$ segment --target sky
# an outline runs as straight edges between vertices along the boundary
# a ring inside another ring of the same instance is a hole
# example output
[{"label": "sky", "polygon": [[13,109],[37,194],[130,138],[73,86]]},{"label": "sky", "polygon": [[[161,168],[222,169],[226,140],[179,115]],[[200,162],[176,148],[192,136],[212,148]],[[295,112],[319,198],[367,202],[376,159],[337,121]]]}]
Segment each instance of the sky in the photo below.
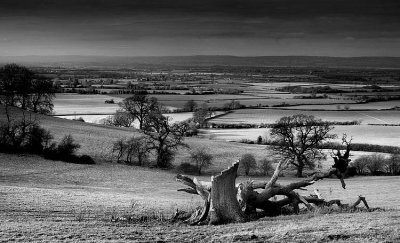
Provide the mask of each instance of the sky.
[{"label": "sky", "polygon": [[268,56],[288,56],[292,55],[319,56],[400,56],[400,0],[172,0],[0,0],[0,56],[47,55],[154,56],[207,55]]}]

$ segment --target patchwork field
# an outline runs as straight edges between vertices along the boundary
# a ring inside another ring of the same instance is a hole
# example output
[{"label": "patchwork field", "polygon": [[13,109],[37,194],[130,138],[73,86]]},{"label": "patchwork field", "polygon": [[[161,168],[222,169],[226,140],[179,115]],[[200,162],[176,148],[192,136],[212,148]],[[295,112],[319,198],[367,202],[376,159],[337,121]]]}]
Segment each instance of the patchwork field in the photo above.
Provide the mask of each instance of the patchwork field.
[{"label": "patchwork field", "polygon": [[[353,143],[366,143],[382,145],[395,146],[400,146],[400,127],[384,126],[376,126],[361,125],[357,126],[336,126],[331,133],[338,134],[339,137],[336,142],[340,142],[341,135],[345,133],[346,134],[353,137]],[[204,133],[214,139],[218,140],[235,141],[239,141],[247,139],[254,141],[256,141],[259,136],[265,137],[269,137],[269,128],[251,128],[249,129],[210,129],[204,130]]]},{"label": "patchwork field", "polygon": [[[109,117],[112,114],[107,114],[105,115],[69,115],[55,116],[60,118],[72,120],[82,118],[85,122],[97,124],[104,124],[103,122],[105,118]],[[168,113],[164,114],[165,116],[170,117],[171,121],[174,122],[180,122],[188,119],[192,117],[192,112],[183,112],[181,113]],[[136,120],[134,123],[133,121],[133,126],[138,127],[138,123]]]},{"label": "patchwork field", "polygon": [[[158,95],[149,95],[155,97],[164,105],[181,109],[188,100],[193,100],[200,104],[205,102],[210,107],[223,107],[223,105],[232,101],[232,100],[239,101],[242,105],[251,106],[275,106],[285,104],[289,105],[306,104],[332,104],[341,103],[345,104],[350,103],[351,105],[355,101],[339,99],[305,99],[295,98],[296,95],[285,93],[273,92],[269,93],[264,91],[255,91],[251,90],[243,93],[243,94],[232,95],[224,94],[202,95],[172,95],[168,94]],[[118,98],[125,98],[131,95],[111,95]]]},{"label": "patchwork field", "polygon": [[296,114],[303,114],[312,115],[327,121],[336,121],[340,122],[351,121],[360,121],[364,124],[399,124],[400,120],[400,111],[396,110],[386,111],[335,111],[337,110],[329,111],[298,110],[284,109],[267,108],[263,109],[246,109],[236,110],[224,116],[210,120],[214,123],[249,123],[256,124],[267,123],[265,124],[273,123],[283,116],[290,116]]},{"label": "patchwork field", "polygon": [[[69,115],[92,114],[113,114],[119,108],[117,103],[123,100],[118,98],[105,95],[93,95],[71,94],[57,94],[54,100],[54,111],[53,111],[55,115]],[[105,101],[110,99],[114,99],[115,104],[106,104]]]},{"label": "patchwork field", "polygon": [[307,105],[303,105],[287,107],[282,107],[283,109],[304,110],[318,109],[319,110],[373,110],[379,110],[392,109],[398,107],[400,107],[400,100],[395,100],[397,101],[391,101],[373,102],[362,104],[321,104]]}]

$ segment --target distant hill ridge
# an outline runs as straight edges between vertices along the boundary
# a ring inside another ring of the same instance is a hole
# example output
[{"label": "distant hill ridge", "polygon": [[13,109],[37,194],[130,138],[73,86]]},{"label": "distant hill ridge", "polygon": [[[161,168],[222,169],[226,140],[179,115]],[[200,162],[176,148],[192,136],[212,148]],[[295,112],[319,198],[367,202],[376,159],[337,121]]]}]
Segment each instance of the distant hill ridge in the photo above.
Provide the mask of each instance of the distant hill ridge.
[{"label": "distant hill ridge", "polygon": [[27,65],[42,66],[91,67],[106,67],[129,68],[133,68],[139,65],[187,66],[243,66],[266,67],[315,67],[348,68],[400,68],[400,57],[334,57],[312,56],[256,56],[252,57],[238,56],[210,55],[184,56],[155,56],[141,57],[119,56],[89,56],[67,55],[61,56],[0,56],[0,64],[15,62]]}]

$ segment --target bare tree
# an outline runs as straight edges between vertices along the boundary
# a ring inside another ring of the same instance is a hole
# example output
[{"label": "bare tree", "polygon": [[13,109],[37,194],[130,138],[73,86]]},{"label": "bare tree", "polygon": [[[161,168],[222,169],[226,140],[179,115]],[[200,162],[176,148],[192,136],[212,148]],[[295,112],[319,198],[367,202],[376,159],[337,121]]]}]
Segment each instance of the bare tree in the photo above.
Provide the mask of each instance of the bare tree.
[{"label": "bare tree", "polygon": [[136,164],[137,165],[142,166],[146,163],[150,149],[150,142],[146,136],[141,136],[137,137],[132,137],[127,140],[121,138],[116,141],[113,145],[112,152],[116,156],[117,162],[121,162],[124,157],[125,163],[132,165]]},{"label": "bare tree", "polygon": [[127,141],[127,150],[126,148],[127,158],[128,158],[129,158],[129,162],[127,161],[129,163],[131,164],[135,161],[137,165],[142,166],[146,163],[150,149],[151,149],[150,144],[149,138],[145,136],[141,136],[139,137],[133,137]]},{"label": "bare tree", "polygon": [[186,111],[192,112],[195,111],[198,106],[198,104],[193,100],[188,100],[184,105],[183,110]]},{"label": "bare tree", "polygon": [[153,107],[151,113],[147,116],[143,127],[143,131],[148,137],[151,144],[150,148],[156,152],[156,161],[157,167],[165,168],[169,167],[177,149],[180,146],[186,146],[183,142],[185,134],[187,130],[187,124],[183,123],[171,123],[170,118],[162,115],[160,109]]},{"label": "bare tree", "polygon": [[400,173],[400,154],[392,154],[386,161],[385,167],[386,165],[386,171],[390,174],[395,175],[399,175]]},{"label": "bare tree", "polygon": [[12,106],[20,107],[22,109],[46,114],[51,112],[53,108],[52,99],[53,101],[55,91],[51,81],[44,77],[37,75],[26,67],[15,64],[8,64],[1,68],[0,69],[0,96],[2,99],[2,103]]},{"label": "bare tree", "polygon": [[209,110],[209,108],[206,103],[204,103],[198,108],[197,108],[193,114],[193,120],[199,127],[203,127],[206,125],[207,119],[207,118],[211,117],[212,113],[213,112]]},{"label": "bare tree", "polygon": [[203,168],[205,168],[209,167],[212,163],[213,158],[212,154],[208,153],[205,148],[199,148],[192,150],[190,153],[190,159],[195,162],[198,173],[200,175]]},{"label": "bare tree", "polygon": [[366,166],[368,162],[368,156],[364,155],[356,159],[350,164],[355,168],[358,175],[362,175],[366,173]]},{"label": "bare tree", "polygon": [[259,163],[258,167],[260,168],[261,172],[265,175],[269,175],[270,173],[270,172],[274,171],[274,168],[272,164],[273,162],[272,160],[267,158],[264,158],[260,160]]},{"label": "bare tree", "polygon": [[30,96],[30,100],[29,104],[30,108],[33,112],[35,112],[43,114],[48,114],[52,112],[54,106],[53,104],[53,100],[55,97],[55,91],[52,82],[47,78],[40,76],[35,78],[32,82],[32,92]]},{"label": "bare tree", "polygon": [[113,126],[126,127],[128,128],[133,126],[133,123],[135,119],[136,118],[129,113],[122,110],[117,110],[112,119]]},{"label": "bare tree", "polygon": [[123,100],[119,105],[122,109],[124,111],[128,113],[133,117],[139,121],[139,130],[143,130],[145,121],[154,106],[156,105],[157,101],[148,97],[147,95],[143,94],[134,94],[134,95]]},{"label": "bare tree", "polygon": [[372,155],[369,155],[367,160],[366,167],[370,172],[373,175],[378,175],[383,172],[386,161],[386,157],[381,154],[378,154],[376,153]]},{"label": "bare tree", "polygon": [[244,171],[246,176],[248,176],[250,172],[250,170],[253,170],[258,167],[257,166],[255,157],[251,154],[249,153],[247,153],[243,155],[242,156],[240,159],[240,164],[242,168],[243,166]]},{"label": "bare tree", "polygon": [[119,163],[124,155],[125,155],[126,151],[126,143],[124,139],[122,138],[119,139],[113,143],[112,152],[114,154],[116,154],[117,163]]},{"label": "bare tree", "polygon": [[334,128],[330,124],[319,119],[317,119],[313,116],[299,114],[287,117],[283,117],[276,122],[273,126],[270,133],[273,139],[273,143],[276,144],[273,148],[274,152],[285,159],[289,159],[290,163],[296,167],[297,167],[297,176],[302,178],[304,166],[307,166],[313,169],[315,166],[317,161],[326,157],[319,145],[325,141],[336,137],[336,135],[328,133]]}]

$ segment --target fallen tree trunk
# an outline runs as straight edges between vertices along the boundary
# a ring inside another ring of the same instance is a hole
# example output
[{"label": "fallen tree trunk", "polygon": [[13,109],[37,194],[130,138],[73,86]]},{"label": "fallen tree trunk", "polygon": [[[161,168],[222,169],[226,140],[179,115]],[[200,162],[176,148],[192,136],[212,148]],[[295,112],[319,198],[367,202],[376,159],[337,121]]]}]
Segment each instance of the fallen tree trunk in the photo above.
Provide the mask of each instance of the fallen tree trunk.
[{"label": "fallen tree trunk", "polygon": [[[358,200],[351,206],[344,204],[339,200],[334,200],[326,201],[320,195],[309,197],[302,196],[295,190],[301,190],[313,184],[319,180],[330,177],[334,175],[341,181],[341,185],[345,190],[344,174],[349,162],[350,143],[344,139],[347,145],[346,152],[342,156],[339,150],[334,158],[335,163],[330,170],[323,172],[317,172],[301,181],[293,183],[283,186],[276,183],[279,175],[288,165],[288,161],[280,161],[276,168],[272,178],[267,182],[263,182],[255,183],[250,181],[236,185],[235,184],[239,163],[237,162],[230,167],[211,179],[211,182],[200,182],[196,178],[192,179],[186,176],[181,175],[177,175],[176,179],[189,187],[184,189],[179,189],[179,191],[200,195],[204,201],[204,206],[198,209],[193,213],[182,218],[186,222],[192,225],[206,222],[207,221],[211,224],[221,224],[233,222],[243,222],[250,218],[268,215],[276,215],[281,214],[285,206],[290,206],[294,213],[298,213],[300,209],[299,205],[304,204],[310,211],[316,207],[336,205],[342,208],[355,209],[362,201],[367,209],[370,209],[364,197],[359,196]],[[274,200],[277,195],[284,196],[282,200]],[[261,214],[258,210],[262,210]]]}]

